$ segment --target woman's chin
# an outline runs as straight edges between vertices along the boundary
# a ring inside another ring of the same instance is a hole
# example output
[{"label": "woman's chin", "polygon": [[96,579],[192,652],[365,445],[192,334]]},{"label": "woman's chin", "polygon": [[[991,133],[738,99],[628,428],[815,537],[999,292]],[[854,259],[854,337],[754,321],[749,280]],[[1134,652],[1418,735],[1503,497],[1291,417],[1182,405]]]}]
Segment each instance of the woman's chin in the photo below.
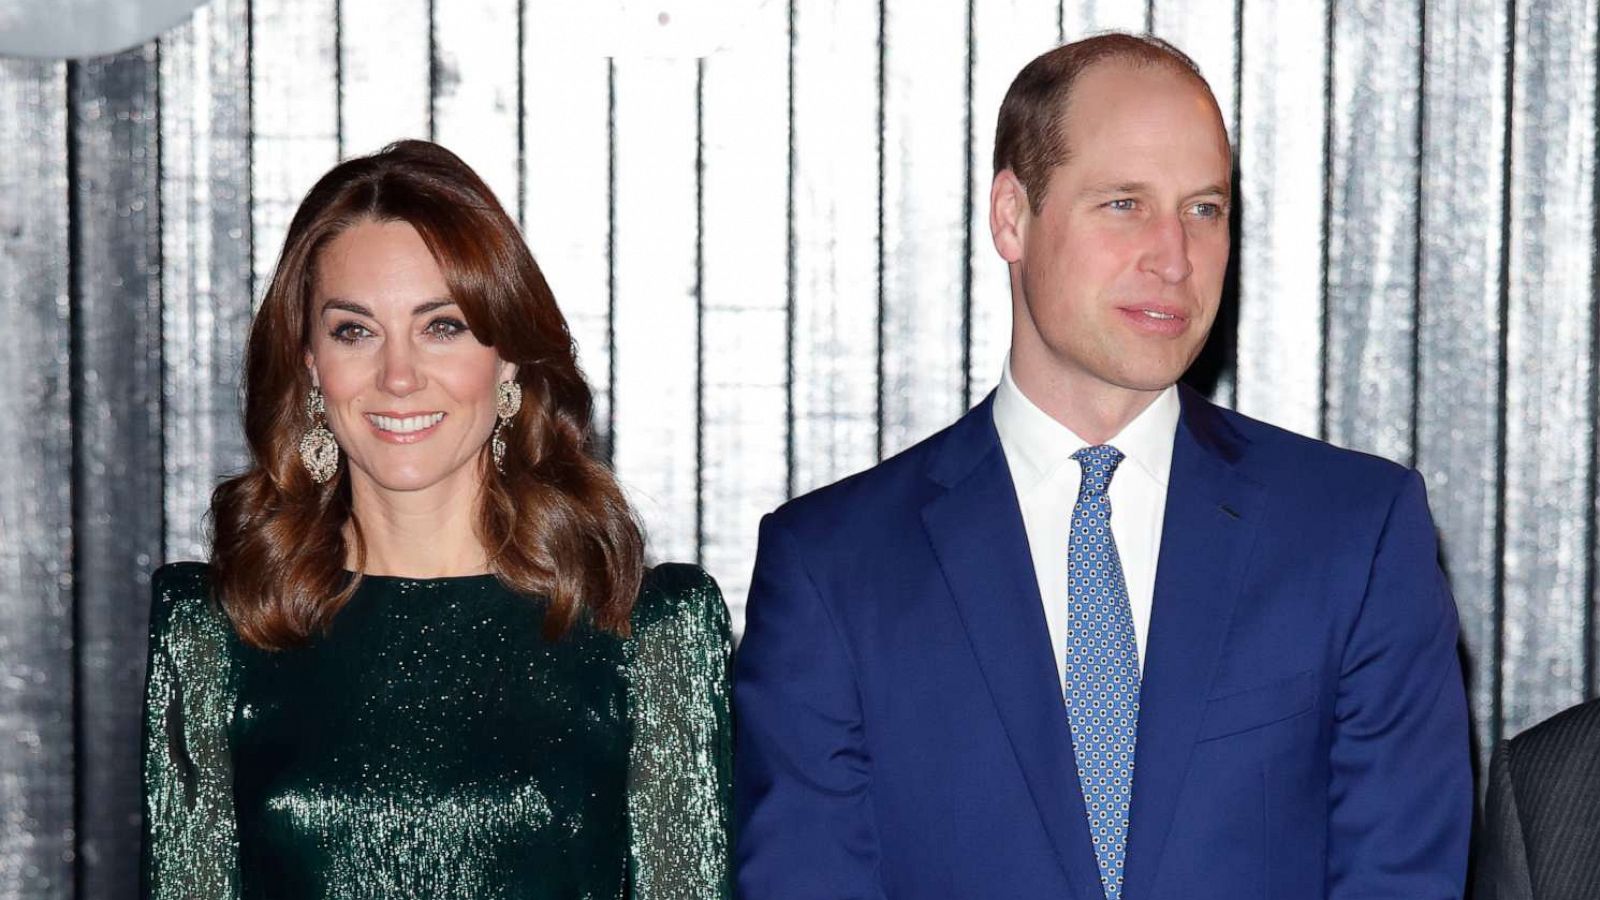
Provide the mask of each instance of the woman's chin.
[{"label": "woman's chin", "polygon": [[475,460],[469,460],[457,465],[421,465],[415,464],[376,466],[357,466],[352,469],[352,477],[365,481],[367,489],[384,494],[410,494],[426,491],[446,485],[474,481]]}]

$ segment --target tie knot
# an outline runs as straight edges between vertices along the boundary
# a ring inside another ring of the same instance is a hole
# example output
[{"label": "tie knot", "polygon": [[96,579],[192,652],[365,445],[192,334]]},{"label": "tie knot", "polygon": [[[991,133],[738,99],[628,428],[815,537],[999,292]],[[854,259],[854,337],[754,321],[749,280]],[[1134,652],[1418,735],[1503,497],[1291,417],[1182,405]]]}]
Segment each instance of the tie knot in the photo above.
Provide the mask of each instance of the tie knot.
[{"label": "tie knot", "polygon": [[1082,479],[1080,487],[1080,496],[1105,495],[1113,474],[1120,462],[1124,459],[1124,454],[1112,446],[1103,444],[1083,448],[1074,453],[1071,458],[1079,462],[1082,469]]}]

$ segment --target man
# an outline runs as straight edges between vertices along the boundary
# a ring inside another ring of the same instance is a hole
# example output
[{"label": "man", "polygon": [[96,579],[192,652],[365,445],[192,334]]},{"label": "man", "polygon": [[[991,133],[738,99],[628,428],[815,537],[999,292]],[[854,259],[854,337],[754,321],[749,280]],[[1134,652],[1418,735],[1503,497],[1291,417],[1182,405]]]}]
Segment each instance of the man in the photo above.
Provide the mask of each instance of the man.
[{"label": "man", "polygon": [[736,677],[738,880],[745,900],[796,898],[1182,898],[1452,898],[1462,892],[1471,808],[1469,750],[1454,605],[1437,565],[1434,534],[1419,476],[1382,460],[1329,447],[1219,409],[1175,382],[1198,354],[1218,308],[1228,255],[1232,157],[1215,99],[1189,59],[1161,41],[1105,34],[1047,52],[1020,72],[1001,108],[989,213],[995,246],[1010,266],[1013,324],[1009,361],[997,391],[949,428],[873,469],[791,502],[764,519]]},{"label": "man", "polygon": [[1491,762],[1485,834],[1481,842],[1475,900],[1592,900],[1600,895],[1600,699],[1564,711],[1499,746]]}]

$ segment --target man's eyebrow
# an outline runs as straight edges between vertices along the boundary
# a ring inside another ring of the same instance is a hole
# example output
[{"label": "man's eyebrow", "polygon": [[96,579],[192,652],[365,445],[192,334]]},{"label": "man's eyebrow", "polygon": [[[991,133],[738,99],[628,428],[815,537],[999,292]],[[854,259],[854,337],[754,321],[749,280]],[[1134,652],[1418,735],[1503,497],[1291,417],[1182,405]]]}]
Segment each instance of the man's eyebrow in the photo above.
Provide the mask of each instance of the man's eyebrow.
[{"label": "man's eyebrow", "polygon": [[1119,182],[1117,183],[1105,183],[1088,186],[1083,193],[1089,195],[1137,194],[1147,192],[1150,187],[1146,182]]},{"label": "man's eyebrow", "polygon": [[[1116,182],[1089,186],[1082,193],[1093,196],[1102,196],[1145,193],[1151,191],[1151,185],[1145,182]],[[1231,196],[1229,188],[1225,184],[1214,183],[1188,193],[1187,196],[1216,196],[1227,198]]]}]

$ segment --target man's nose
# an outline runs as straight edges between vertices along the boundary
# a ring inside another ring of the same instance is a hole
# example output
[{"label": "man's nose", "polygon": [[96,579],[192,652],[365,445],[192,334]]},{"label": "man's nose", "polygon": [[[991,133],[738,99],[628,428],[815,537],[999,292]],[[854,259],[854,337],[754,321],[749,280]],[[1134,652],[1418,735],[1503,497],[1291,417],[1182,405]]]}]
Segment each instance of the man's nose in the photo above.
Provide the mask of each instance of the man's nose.
[{"label": "man's nose", "polygon": [[1188,236],[1180,216],[1174,214],[1158,217],[1148,224],[1149,239],[1140,268],[1157,276],[1165,283],[1174,284],[1180,283],[1189,277],[1193,270],[1187,252]]}]

